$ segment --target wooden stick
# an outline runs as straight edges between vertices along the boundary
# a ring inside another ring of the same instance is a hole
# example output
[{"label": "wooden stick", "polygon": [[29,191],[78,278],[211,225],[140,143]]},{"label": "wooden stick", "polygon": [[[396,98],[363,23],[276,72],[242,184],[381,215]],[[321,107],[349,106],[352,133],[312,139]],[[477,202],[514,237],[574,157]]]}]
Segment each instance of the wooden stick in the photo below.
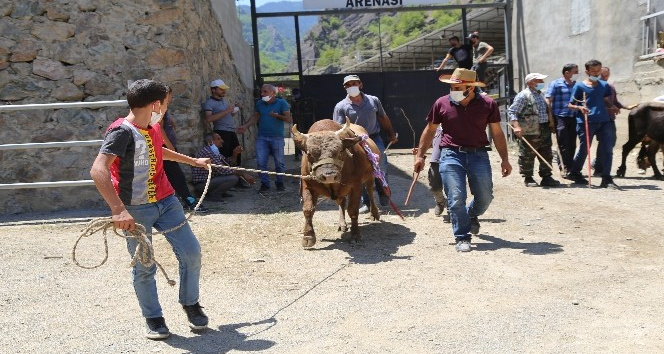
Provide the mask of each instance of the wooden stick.
[{"label": "wooden stick", "polygon": [[[590,144],[589,129],[588,118],[587,107],[586,94],[587,93],[583,92],[583,107],[587,108],[584,114],[584,118],[586,138],[586,146],[588,158],[587,164],[588,178],[588,187],[591,187],[591,178],[592,174],[591,167],[591,157]],[[602,163],[607,163],[606,161]]]},{"label": "wooden stick", "polygon": [[417,172],[414,176],[413,180],[411,184],[405,201],[404,205],[408,205],[409,202],[415,185],[419,177],[420,173],[421,172]]},{"label": "wooden stick", "polygon": [[[518,138],[525,142],[530,149],[537,155],[540,160],[540,162],[543,162],[547,167],[551,169],[551,171],[554,171],[554,169],[551,164],[548,163],[537,151],[523,136],[522,136]],[[512,129],[513,131],[514,129],[510,123],[505,124]]]}]

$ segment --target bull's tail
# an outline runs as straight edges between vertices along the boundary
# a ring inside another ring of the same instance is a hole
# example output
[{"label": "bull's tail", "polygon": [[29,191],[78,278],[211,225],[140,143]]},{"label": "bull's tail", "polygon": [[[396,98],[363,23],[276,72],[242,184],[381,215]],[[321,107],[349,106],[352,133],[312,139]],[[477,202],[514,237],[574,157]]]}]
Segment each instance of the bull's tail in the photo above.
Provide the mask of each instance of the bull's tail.
[{"label": "bull's tail", "polygon": [[402,213],[398,208],[391,198],[391,191],[389,187],[390,186],[384,186],[383,189],[386,196],[388,196],[389,200],[389,203],[395,213],[403,220],[404,220],[404,217]]}]

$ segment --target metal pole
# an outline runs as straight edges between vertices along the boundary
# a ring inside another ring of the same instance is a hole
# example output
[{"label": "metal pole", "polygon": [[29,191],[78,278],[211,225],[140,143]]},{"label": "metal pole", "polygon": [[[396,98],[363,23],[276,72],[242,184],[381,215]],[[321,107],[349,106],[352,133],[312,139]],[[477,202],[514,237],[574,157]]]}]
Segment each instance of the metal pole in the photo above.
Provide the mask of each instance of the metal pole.
[{"label": "metal pole", "polygon": [[512,0],[506,0],[506,5],[504,10],[505,36],[506,59],[507,63],[507,67],[506,94],[507,97],[511,97],[512,93],[511,87],[513,84],[513,65],[511,36],[512,34]]},{"label": "metal pole", "polygon": [[383,73],[383,61],[382,42],[381,28],[380,19],[380,13],[377,13],[378,22],[379,46],[379,56],[380,72]]},{"label": "metal pole", "polygon": [[461,11],[462,25],[462,29],[463,43],[468,43],[468,39],[467,38],[468,34],[467,21],[466,22],[467,17],[467,13],[465,8],[462,8]]},{"label": "metal pole", "polygon": [[294,19],[295,26],[296,44],[296,51],[298,67],[298,88],[302,89],[301,88],[302,86],[302,75],[303,71],[302,67],[301,46],[300,39],[299,16],[295,14]]},{"label": "metal pole", "polygon": [[118,100],[114,101],[106,101],[84,102],[55,103],[43,104],[35,104],[13,105],[0,105],[0,111],[17,111],[24,110],[47,109],[81,108],[99,108],[111,106],[127,106],[128,104],[126,100]]},{"label": "metal pole", "polygon": [[252,32],[253,42],[254,60],[256,76],[255,79],[258,84],[262,84],[261,70],[260,65],[260,55],[258,37],[258,33],[256,11],[256,0],[250,0],[251,14]]}]

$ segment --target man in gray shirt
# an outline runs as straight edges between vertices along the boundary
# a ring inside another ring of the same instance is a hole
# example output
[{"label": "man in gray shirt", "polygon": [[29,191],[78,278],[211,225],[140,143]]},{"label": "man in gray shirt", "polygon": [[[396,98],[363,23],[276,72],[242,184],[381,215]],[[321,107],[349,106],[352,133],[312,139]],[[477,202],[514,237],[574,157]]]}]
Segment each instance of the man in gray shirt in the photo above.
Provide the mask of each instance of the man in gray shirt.
[{"label": "man in gray shirt", "polygon": [[[213,131],[220,135],[224,142],[223,146],[220,150],[221,154],[228,158],[232,157],[234,149],[240,145],[239,140],[236,134],[236,124],[234,116],[239,112],[239,108],[233,104],[228,104],[225,98],[226,93],[229,88],[222,80],[216,79],[210,83],[211,91],[211,96],[207,99],[203,105],[203,109],[206,123],[213,123]],[[233,161],[237,166],[241,165],[241,154],[237,154],[237,161]]]},{"label": "man in gray shirt", "polygon": [[[390,142],[396,143],[397,139],[389,118],[386,114],[380,100],[375,96],[370,95],[360,92],[363,86],[360,78],[356,75],[349,75],[344,78],[343,85],[348,95],[342,100],[336,104],[333,114],[333,120],[338,123],[342,124],[346,124],[346,117],[350,118],[351,123],[359,125],[365,128],[371,139],[375,142],[381,153],[380,162],[380,168],[387,178],[387,159],[385,153],[385,145],[380,135],[381,129],[385,131]],[[377,179],[376,184],[376,190],[379,195],[379,201],[382,206],[386,206],[389,202],[389,198],[384,194],[382,184]],[[365,190],[362,197],[363,206],[359,209],[361,213],[367,213],[369,210],[369,200]]]},{"label": "man in gray shirt", "polygon": [[479,35],[476,31],[467,36],[472,46],[473,62],[472,70],[477,72],[477,76],[479,81],[486,83],[486,76],[487,60],[489,56],[493,53],[494,49],[493,47],[485,42],[480,41]]}]

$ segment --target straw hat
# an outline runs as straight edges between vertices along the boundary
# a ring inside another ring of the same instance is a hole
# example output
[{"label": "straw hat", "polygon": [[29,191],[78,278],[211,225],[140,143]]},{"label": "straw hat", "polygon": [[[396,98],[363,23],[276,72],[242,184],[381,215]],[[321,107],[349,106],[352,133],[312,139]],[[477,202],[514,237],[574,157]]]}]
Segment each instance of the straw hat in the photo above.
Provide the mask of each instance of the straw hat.
[{"label": "straw hat", "polygon": [[475,71],[470,70],[462,68],[456,68],[452,75],[442,75],[439,77],[439,81],[450,84],[457,84],[469,86],[474,86],[485,87],[485,84],[477,80],[477,75]]}]

